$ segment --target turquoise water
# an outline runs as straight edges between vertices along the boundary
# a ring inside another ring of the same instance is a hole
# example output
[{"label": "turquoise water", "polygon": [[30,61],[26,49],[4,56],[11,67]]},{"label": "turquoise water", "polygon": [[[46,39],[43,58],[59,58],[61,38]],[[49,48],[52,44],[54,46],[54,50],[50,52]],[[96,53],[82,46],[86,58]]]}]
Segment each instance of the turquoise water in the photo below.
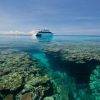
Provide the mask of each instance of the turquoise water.
[{"label": "turquoise water", "polygon": [[[86,46],[92,44],[90,45],[95,45],[99,46],[100,44],[100,36],[79,36],[63,35],[56,36],[58,35],[56,35],[51,38],[47,39],[47,38],[45,39],[35,38],[32,36],[16,36],[8,35],[10,36],[6,35],[0,35],[0,49],[17,49],[23,51],[25,51],[31,54],[32,57],[37,59],[41,64],[47,68],[48,68],[53,72],[51,73],[50,73],[52,77],[55,77],[59,80],[56,80],[58,84],[60,82],[62,90],[62,95],[65,96],[67,92],[67,90],[65,89],[69,88],[65,85],[67,84],[65,83],[70,84],[68,81],[66,73],[62,67],[60,69],[56,69],[58,68],[56,64],[57,63],[59,62],[55,62],[54,66],[52,68],[52,64],[49,61],[47,56],[45,54],[43,50],[43,48],[44,48],[49,45],[56,44],[67,44],[71,46],[72,45],[76,45],[81,44],[81,46]],[[82,87],[84,86],[80,84],[77,86]],[[58,100],[62,100],[64,99],[60,99]],[[61,77],[59,78],[56,77]],[[80,91],[82,92],[81,89]],[[56,68],[53,68],[54,67]],[[83,93],[84,95],[84,92]]]},{"label": "turquoise water", "polygon": [[56,35],[58,36],[54,36],[53,41],[64,42],[85,42],[83,43],[90,42],[95,42],[95,43],[99,42],[100,44],[100,36],[97,36],[93,35],[95,36],[91,35],[93,36],[87,35],[58,35],[60,36]]},{"label": "turquoise water", "polygon": [[100,36],[78,36],[72,35],[74,36],[70,35],[56,35],[51,38],[49,36],[49,39],[45,38],[47,39],[42,38],[44,39],[35,38],[32,36],[20,36],[4,35],[0,35],[0,48],[3,49],[5,48],[8,49],[6,48],[15,49],[13,48],[25,51],[31,52],[33,56],[37,58],[39,60],[40,60],[41,63],[46,64],[46,66],[49,66],[47,58],[46,58],[44,53],[41,50],[42,47],[45,43],[45,45],[48,44],[56,43],[61,44],[68,43],[68,44],[72,43],[76,44],[80,43],[79,44],[81,43],[84,44],[82,43],[87,44],[95,44],[97,45],[98,44],[99,46],[100,42]]},{"label": "turquoise water", "polygon": [[36,47],[40,46],[41,42],[45,42],[44,43],[46,42],[51,43],[49,42],[54,42],[65,43],[63,42],[68,43],[81,43],[79,42],[88,43],[98,43],[99,45],[100,41],[100,36],[79,36],[65,35],[56,35],[52,37],[52,40],[50,37],[50,40],[46,39],[42,39],[44,40],[37,38],[35,38],[31,36],[18,36],[4,35],[0,35],[0,45],[1,49],[3,47],[20,47],[18,48],[23,47],[21,48],[25,47],[28,48],[29,47],[38,46]]},{"label": "turquoise water", "polygon": [[48,44],[56,43],[61,44],[67,43],[70,44],[81,44],[79,43],[84,44],[94,44],[99,45],[100,43],[100,36],[78,36],[72,35],[74,36],[70,35],[56,35],[52,37],[52,40],[49,36],[49,39],[46,39],[42,38],[44,39],[35,38],[32,36],[20,36],[4,35],[0,35],[0,48],[2,49],[6,48],[15,49],[13,48],[26,51],[33,53],[33,57],[34,56],[42,62],[46,64],[48,67],[47,61],[48,63],[47,59],[41,50],[41,48],[45,43],[45,45]]}]

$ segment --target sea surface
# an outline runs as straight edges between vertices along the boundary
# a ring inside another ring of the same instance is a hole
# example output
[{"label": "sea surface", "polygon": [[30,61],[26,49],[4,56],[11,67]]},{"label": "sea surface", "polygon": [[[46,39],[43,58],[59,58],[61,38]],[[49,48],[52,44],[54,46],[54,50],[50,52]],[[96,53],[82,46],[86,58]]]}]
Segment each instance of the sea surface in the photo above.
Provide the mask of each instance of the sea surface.
[{"label": "sea surface", "polygon": [[93,36],[89,35],[54,35],[53,37],[43,38],[36,38],[35,36],[21,35],[0,35],[0,49],[17,49],[25,51],[30,52],[37,58],[41,60],[42,62],[46,62],[47,64],[47,60],[44,56],[43,52],[41,52],[41,48],[43,47],[44,49],[46,45],[51,44],[51,45],[55,43],[57,44],[61,44],[78,45],[76,44],[85,45],[100,45],[100,36],[92,35]]},{"label": "sea surface", "polygon": [[[73,45],[79,45],[83,46],[92,45],[97,45],[97,47],[100,46],[100,36],[94,36],[96,35],[92,36],[88,35],[81,36],[83,35],[54,35],[53,37],[45,38],[41,39],[43,38],[37,38],[33,36],[17,35],[13,36],[15,35],[0,35],[0,49],[19,49],[17,50],[25,51],[30,53],[32,57],[38,59],[40,63],[44,65],[46,67],[48,67],[56,73],[60,73],[58,74],[62,76],[61,77],[60,79],[62,78],[64,80],[64,84],[63,82],[62,86],[64,89],[63,85],[66,86],[66,78],[67,78],[65,74],[67,73],[63,72],[63,69],[61,72],[59,69],[57,70],[52,69],[50,62],[48,62],[48,58],[46,56],[43,51],[43,48],[44,50],[47,44],[47,46],[49,45],[56,44],[60,45],[64,44]],[[83,88],[84,85],[78,84],[80,85],[78,86]],[[76,99],[79,100],[81,99]],[[57,63],[56,61],[55,63]],[[56,68],[56,65],[55,66]]]},{"label": "sea surface", "polygon": [[47,43],[45,42],[50,43],[54,42],[65,43],[92,43],[99,44],[100,42],[100,36],[91,35],[93,36],[89,35],[55,35],[52,37],[48,39],[49,38],[40,39],[33,36],[28,35],[30,36],[20,35],[0,35],[0,45],[1,49],[3,47],[27,47],[25,48],[29,47],[33,47],[36,43]]},{"label": "sea surface", "polygon": [[61,44],[65,45],[63,44],[67,45],[65,44],[72,45],[79,45],[84,46],[91,45],[95,45],[99,46],[100,44],[100,36],[90,35],[54,35],[53,37],[37,38],[34,36],[26,35],[28,36],[24,35],[0,35],[0,49],[16,49],[24,51],[31,52],[33,56],[34,56],[38,59],[40,59],[40,61],[47,64],[48,66],[47,61],[46,57],[45,59],[45,54],[43,53],[41,49],[42,47],[44,48],[47,46],[45,45],[52,44],[50,45],[54,44],[58,44],[61,45],[59,44],[63,45]]}]

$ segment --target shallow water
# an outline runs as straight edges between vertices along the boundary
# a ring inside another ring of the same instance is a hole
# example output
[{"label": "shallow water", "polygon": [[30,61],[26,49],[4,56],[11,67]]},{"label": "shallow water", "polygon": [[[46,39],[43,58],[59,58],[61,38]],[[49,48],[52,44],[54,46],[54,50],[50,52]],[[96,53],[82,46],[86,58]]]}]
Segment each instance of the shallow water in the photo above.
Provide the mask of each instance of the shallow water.
[{"label": "shallow water", "polygon": [[46,57],[42,50],[41,49],[41,48],[45,48],[45,46],[49,45],[47,44],[52,44],[50,45],[57,43],[59,45],[66,44],[64,45],[68,44],[73,46],[74,45],[80,45],[84,46],[91,45],[95,45],[99,46],[100,44],[100,36],[82,36],[78,35],[80,36],[70,35],[56,35],[52,37],[52,40],[51,38],[47,39],[48,38],[44,39],[40,39],[33,36],[21,36],[5,35],[0,35],[0,48],[3,49],[16,49],[26,51],[32,53],[32,55],[41,61],[41,62],[46,63],[47,66],[50,64],[47,64],[47,61],[48,62]]},{"label": "shallow water", "polygon": [[[63,88],[62,91],[62,95],[64,96],[66,95],[67,91],[66,89],[69,88],[66,85],[66,83],[71,84],[65,81],[68,81],[66,73],[67,73],[66,69],[64,69],[64,66],[59,68],[57,64],[57,63],[61,66],[62,66],[60,62],[54,59],[50,59],[55,61],[54,63],[50,62],[48,58],[44,52],[44,49],[50,45],[50,46],[55,45],[54,49],[55,47],[56,49],[56,45],[59,45],[60,48],[60,45],[64,45],[63,46],[67,44],[67,45],[71,46],[75,46],[75,44],[77,49],[77,45],[80,45],[85,47],[85,46],[87,47],[91,45],[98,47],[96,48],[100,47],[100,36],[67,36],[63,35],[57,36],[56,35],[48,40],[49,39],[42,39],[44,40],[37,38],[39,39],[32,37],[34,36],[16,36],[0,35],[0,49],[17,49],[23,51],[25,51],[31,54],[32,57],[35,58],[44,66],[50,69],[51,70],[50,75],[54,77],[56,76],[57,77],[61,77],[57,80],[56,78],[56,82],[60,83],[61,87]],[[82,88],[84,91],[85,84],[77,84],[77,86],[81,89],[79,90],[80,92]],[[67,100],[65,99],[58,99],[61,100]],[[63,94],[64,92],[65,94]],[[70,100],[72,100],[71,98]],[[84,92],[83,93],[84,95]]]}]

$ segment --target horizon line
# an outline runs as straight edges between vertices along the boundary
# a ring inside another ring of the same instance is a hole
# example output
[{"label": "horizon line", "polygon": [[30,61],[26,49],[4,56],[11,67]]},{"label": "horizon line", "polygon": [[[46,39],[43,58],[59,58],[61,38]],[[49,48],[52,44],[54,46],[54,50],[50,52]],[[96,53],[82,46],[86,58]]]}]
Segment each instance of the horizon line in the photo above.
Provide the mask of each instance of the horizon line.
[{"label": "horizon line", "polygon": [[[54,36],[100,36],[99,34],[84,34],[86,35],[82,34],[73,34],[75,35],[71,34],[54,34]],[[0,35],[7,35],[20,36],[32,36],[34,34],[10,34],[4,33],[6,34],[0,33]]]}]

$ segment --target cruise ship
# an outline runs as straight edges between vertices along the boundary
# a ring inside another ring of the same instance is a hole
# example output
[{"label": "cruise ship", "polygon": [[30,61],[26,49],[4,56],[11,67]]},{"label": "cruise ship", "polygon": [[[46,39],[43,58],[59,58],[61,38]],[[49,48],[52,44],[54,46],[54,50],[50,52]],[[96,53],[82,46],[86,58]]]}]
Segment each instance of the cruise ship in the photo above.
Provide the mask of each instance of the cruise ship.
[{"label": "cruise ship", "polygon": [[37,37],[44,37],[53,36],[53,33],[46,29],[42,29],[44,30],[39,30],[36,34]]}]

